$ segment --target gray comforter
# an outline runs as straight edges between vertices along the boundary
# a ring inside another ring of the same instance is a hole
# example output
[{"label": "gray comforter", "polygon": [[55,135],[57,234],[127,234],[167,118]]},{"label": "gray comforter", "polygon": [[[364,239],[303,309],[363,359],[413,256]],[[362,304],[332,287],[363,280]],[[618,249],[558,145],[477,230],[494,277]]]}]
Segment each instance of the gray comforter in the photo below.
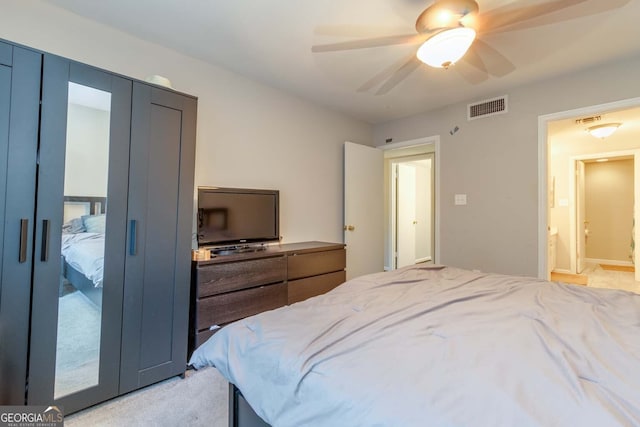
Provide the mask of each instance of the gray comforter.
[{"label": "gray comforter", "polygon": [[392,272],[369,275],[349,281],[325,295],[236,322],[222,329],[196,351],[190,361],[195,367],[214,366],[231,382],[237,385],[256,413],[275,426],[640,426],[640,294],[552,283],[534,279],[496,275],[433,266],[405,268]]}]

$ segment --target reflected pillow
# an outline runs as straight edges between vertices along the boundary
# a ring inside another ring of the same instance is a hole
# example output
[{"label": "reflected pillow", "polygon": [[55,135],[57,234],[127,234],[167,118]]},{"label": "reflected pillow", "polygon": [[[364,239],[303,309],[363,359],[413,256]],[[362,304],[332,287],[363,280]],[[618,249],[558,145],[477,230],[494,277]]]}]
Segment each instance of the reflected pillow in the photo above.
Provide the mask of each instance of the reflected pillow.
[{"label": "reflected pillow", "polygon": [[63,233],[72,234],[86,232],[84,222],[82,218],[73,218],[68,222],[63,225],[62,229]]},{"label": "reflected pillow", "polygon": [[106,227],[106,214],[101,214],[99,215],[86,215],[82,217],[82,221],[83,221],[86,232],[95,233],[100,233],[104,234]]}]

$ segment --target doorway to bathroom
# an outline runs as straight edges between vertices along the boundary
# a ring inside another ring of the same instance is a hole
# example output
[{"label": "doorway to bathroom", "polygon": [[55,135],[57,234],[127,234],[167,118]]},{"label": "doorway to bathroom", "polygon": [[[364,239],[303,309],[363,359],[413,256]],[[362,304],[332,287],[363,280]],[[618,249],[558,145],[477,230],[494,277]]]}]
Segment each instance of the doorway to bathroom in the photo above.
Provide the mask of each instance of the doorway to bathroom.
[{"label": "doorway to bathroom", "polygon": [[[546,271],[540,275],[548,277],[552,273],[570,275],[590,286],[595,272],[607,277],[613,274],[608,269],[626,270],[626,276],[631,275],[630,280],[640,282],[640,272],[631,272],[639,258],[634,244],[638,239],[638,231],[634,225],[640,212],[636,205],[640,198],[640,136],[640,108],[637,101],[629,102],[627,108],[603,106],[599,111],[592,108],[576,110],[575,115],[547,122],[546,215]],[[606,137],[595,137],[586,131],[592,127],[612,123],[617,124],[618,131]],[[604,287],[614,287],[610,284]]]},{"label": "doorway to bathroom", "polygon": [[640,158],[640,150],[631,150],[574,157],[572,161],[575,179],[570,201],[570,230],[575,230],[570,239],[571,268],[577,274],[583,274],[588,267],[592,269],[594,265],[609,267],[620,267],[633,268],[636,262],[634,230],[634,204],[637,188],[635,168],[636,158]]}]

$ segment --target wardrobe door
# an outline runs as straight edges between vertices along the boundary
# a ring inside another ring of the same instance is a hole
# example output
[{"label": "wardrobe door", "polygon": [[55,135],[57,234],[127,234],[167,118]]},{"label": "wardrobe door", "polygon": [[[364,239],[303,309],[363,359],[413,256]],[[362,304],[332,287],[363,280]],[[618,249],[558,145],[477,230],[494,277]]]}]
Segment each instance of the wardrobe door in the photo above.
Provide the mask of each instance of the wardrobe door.
[{"label": "wardrobe door", "polygon": [[124,274],[124,251],[126,236],[126,202],[130,132],[131,81],[91,67],[51,55],[45,55],[43,66],[41,132],[39,159],[33,278],[32,316],[29,369],[28,403],[42,405],[59,404],[69,413],[117,395],[120,360],[122,297]]},{"label": "wardrobe door", "polygon": [[40,89],[41,54],[0,42],[0,405],[25,405],[31,286],[31,281],[33,226]]},{"label": "wardrobe door", "polygon": [[122,360],[120,383],[120,392],[124,393],[184,372],[187,361],[187,340],[190,282],[190,256],[192,229],[196,109],[195,98],[134,82],[133,94],[128,226],[129,236],[127,252],[123,315]]}]

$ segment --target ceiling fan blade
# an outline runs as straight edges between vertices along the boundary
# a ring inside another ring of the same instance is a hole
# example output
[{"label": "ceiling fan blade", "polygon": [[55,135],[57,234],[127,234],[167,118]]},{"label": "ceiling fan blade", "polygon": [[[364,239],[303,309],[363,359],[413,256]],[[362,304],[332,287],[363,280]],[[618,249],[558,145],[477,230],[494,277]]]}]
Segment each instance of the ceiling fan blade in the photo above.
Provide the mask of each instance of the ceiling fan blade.
[{"label": "ceiling fan blade", "polygon": [[457,62],[463,62],[475,68],[480,71],[488,74],[488,71],[484,62],[480,56],[477,51],[477,46],[475,42],[474,42],[469,49],[465,55]]},{"label": "ceiling fan blade", "polygon": [[356,90],[359,92],[365,92],[377,86],[390,77],[405,64],[415,57],[415,53],[412,53],[408,56],[404,57],[397,61],[393,63],[379,72],[363,84]]},{"label": "ceiling fan blade", "polygon": [[451,67],[454,71],[460,75],[468,82],[474,85],[485,81],[489,78],[489,74],[483,60],[476,51],[473,44],[472,46],[462,58]]},{"label": "ceiling fan blade", "polygon": [[314,34],[322,36],[347,37],[356,38],[367,38],[379,36],[385,34],[391,35],[398,34],[406,30],[406,27],[390,27],[377,25],[345,24],[336,24],[334,25],[322,25],[314,27]]},{"label": "ceiling fan blade", "polygon": [[467,63],[459,61],[453,66],[449,68],[460,75],[464,80],[473,85],[476,85],[488,80],[488,73],[484,73],[475,68]]},{"label": "ceiling fan blade", "polygon": [[499,52],[485,42],[477,38],[474,42],[474,49],[483,59],[483,61],[489,74],[496,77],[501,77],[510,73],[515,70],[515,65]]},{"label": "ceiling fan blade", "polygon": [[408,35],[401,35],[389,36],[367,39],[363,39],[351,41],[312,46],[311,50],[315,53],[348,50],[368,48],[386,46],[404,44],[417,44],[423,42],[429,36],[422,34],[410,34]]},{"label": "ceiling fan blade", "polygon": [[632,0],[610,0],[606,1],[590,1],[586,2],[585,7],[580,7],[572,9],[570,15],[568,13],[556,13],[539,16],[521,21],[494,29],[488,29],[488,31],[483,31],[483,34],[497,33],[517,29],[524,29],[542,26],[570,20],[582,17],[595,15],[620,8],[627,4]]},{"label": "ceiling fan blade", "polygon": [[517,24],[521,22],[540,17],[578,4],[583,3],[588,0],[555,0],[539,4],[522,7],[514,7],[510,5],[502,7],[480,14],[477,18],[477,24],[479,32],[486,34]]},{"label": "ceiling fan blade", "polygon": [[422,64],[415,55],[412,55],[399,69],[395,71],[391,77],[379,88],[375,95],[382,95],[387,93],[396,86],[403,80],[407,77],[414,71]]}]

